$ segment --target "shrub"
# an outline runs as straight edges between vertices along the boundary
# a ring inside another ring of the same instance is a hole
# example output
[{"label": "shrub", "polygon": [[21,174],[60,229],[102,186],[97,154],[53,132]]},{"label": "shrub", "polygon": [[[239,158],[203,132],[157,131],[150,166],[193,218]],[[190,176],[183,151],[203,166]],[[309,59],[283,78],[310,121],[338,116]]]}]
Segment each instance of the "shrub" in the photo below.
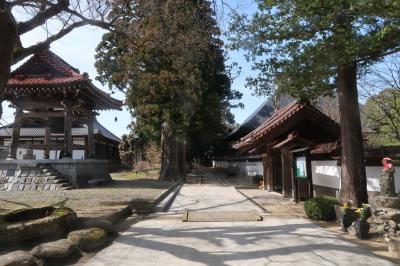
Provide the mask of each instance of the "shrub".
[{"label": "shrub", "polygon": [[319,197],[312,198],[307,200],[304,205],[305,212],[308,218],[312,219],[313,220],[317,220],[330,221],[335,219],[336,217],[335,213],[334,206],[335,205],[339,204],[338,200],[334,197],[330,196],[317,196]]}]

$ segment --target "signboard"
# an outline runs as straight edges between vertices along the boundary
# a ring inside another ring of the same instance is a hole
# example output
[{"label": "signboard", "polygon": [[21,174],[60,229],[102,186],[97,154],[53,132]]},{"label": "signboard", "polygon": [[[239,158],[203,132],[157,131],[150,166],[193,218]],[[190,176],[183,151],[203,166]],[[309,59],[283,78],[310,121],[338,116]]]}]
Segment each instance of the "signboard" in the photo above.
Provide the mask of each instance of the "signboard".
[{"label": "signboard", "polygon": [[306,157],[302,156],[304,157],[295,157],[295,177],[297,178],[301,178],[306,179],[307,177],[307,176]]}]

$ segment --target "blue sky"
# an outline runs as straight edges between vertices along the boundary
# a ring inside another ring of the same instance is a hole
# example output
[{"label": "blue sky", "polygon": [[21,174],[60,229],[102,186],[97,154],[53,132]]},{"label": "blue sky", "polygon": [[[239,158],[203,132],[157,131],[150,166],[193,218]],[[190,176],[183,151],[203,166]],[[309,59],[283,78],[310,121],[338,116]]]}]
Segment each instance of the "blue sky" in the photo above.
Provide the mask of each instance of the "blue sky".
[{"label": "blue sky", "polygon": [[[95,80],[97,74],[94,63],[95,48],[100,41],[104,31],[94,27],[84,27],[76,30],[63,38],[55,42],[51,46],[51,50],[73,66],[77,68],[82,72],[87,72],[95,85],[99,88],[109,93],[108,86],[103,86]],[[236,122],[240,123],[246,119],[266,98],[253,96],[250,90],[245,87],[245,77],[255,74],[251,70],[251,64],[245,61],[243,52],[232,51],[228,51],[231,61],[237,62],[242,68],[242,72],[240,76],[235,79],[232,85],[233,88],[242,92],[243,96],[241,102],[245,105],[244,109],[237,108],[231,111],[234,113]],[[101,112],[97,118],[101,124],[118,136],[128,132],[127,126],[132,119],[128,111],[125,109],[122,111],[107,111]],[[236,8],[241,12],[252,13],[255,11],[256,7],[253,1],[245,0],[231,0],[227,2],[231,7]],[[24,46],[34,44],[46,37],[43,30],[39,29],[22,36],[22,41]],[[3,103],[4,113],[2,122],[12,123],[14,110],[8,107],[8,103]],[[227,18],[228,9],[226,6],[222,15],[218,16],[222,20]],[[114,93],[113,97],[123,100],[124,96],[122,93]],[[221,23],[222,30],[226,30],[226,23]],[[114,120],[117,116],[117,121]]]}]

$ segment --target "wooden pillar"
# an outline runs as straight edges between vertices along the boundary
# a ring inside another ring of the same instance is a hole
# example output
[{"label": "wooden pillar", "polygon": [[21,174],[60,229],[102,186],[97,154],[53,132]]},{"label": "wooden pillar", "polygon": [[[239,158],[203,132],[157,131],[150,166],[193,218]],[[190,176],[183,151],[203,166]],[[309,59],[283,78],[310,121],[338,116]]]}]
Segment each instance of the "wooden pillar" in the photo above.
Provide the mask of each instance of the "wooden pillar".
[{"label": "wooden pillar", "polygon": [[274,177],[273,160],[273,154],[271,150],[269,150],[266,155],[267,156],[266,160],[267,166],[267,188],[270,192],[274,191]]},{"label": "wooden pillar", "polygon": [[295,174],[294,169],[296,168],[295,164],[295,160],[293,160],[294,158],[293,153],[292,155],[291,173],[292,185],[292,198],[295,200],[296,204],[299,200],[298,193],[299,188],[298,187],[298,180],[295,176]]},{"label": "wooden pillar", "polygon": [[95,150],[94,137],[94,128],[95,114],[91,112],[90,112],[88,120],[88,125],[87,123],[88,129],[88,139],[87,137],[88,143],[88,158],[96,158]]},{"label": "wooden pillar", "polygon": [[281,150],[282,171],[282,183],[283,187],[282,191],[284,197],[291,197],[292,191],[292,185],[291,170],[292,166],[291,161],[291,155],[287,149],[283,148]]},{"label": "wooden pillar", "polygon": [[44,150],[44,159],[49,159],[50,155],[50,148],[49,146],[51,134],[50,136],[50,128],[47,124],[45,127],[45,129],[44,144],[47,145]]},{"label": "wooden pillar", "polygon": [[72,138],[71,131],[73,114],[72,112],[71,103],[68,101],[63,101],[62,103],[64,107],[64,146],[63,150],[64,154],[63,153],[63,158],[72,158]]},{"label": "wooden pillar", "polygon": [[11,138],[11,142],[9,146],[8,160],[9,159],[16,159],[17,150],[19,142],[20,132],[20,131],[22,124],[22,119],[23,111],[21,108],[17,107],[16,110],[14,122],[13,126],[13,130]]}]

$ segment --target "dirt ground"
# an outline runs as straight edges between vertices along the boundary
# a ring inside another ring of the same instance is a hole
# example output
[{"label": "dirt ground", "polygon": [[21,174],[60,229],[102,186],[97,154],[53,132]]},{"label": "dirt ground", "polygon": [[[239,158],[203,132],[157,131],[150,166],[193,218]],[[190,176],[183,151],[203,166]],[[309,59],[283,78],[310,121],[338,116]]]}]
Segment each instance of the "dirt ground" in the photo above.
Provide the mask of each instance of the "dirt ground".
[{"label": "dirt ground", "polygon": [[39,207],[52,205],[57,206],[67,206],[79,212],[88,209],[98,208],[102,207],[102,202],[107,201],[127,201],[138,198],[145,199],[153,199],[157,197],[172,185],[172,183],[149,179],[140,179],[136,180],[115,180],[110,184],[91,188],[53,191],[28,191],[14,192],[0,191],[0,215],[17,209],[35,207]]},{"label": "dirt ground", "polygon": [[306,218],[304,211],[304,205],[302,202],[298,203],[293,202],[292,199],[284,198],[279,194],[275,192],[268,192],[264,190],[254,189],[239,189],[237,190],[256,204],[263,208],[265,212],[268,216],[293,217],[298,218]]}]

